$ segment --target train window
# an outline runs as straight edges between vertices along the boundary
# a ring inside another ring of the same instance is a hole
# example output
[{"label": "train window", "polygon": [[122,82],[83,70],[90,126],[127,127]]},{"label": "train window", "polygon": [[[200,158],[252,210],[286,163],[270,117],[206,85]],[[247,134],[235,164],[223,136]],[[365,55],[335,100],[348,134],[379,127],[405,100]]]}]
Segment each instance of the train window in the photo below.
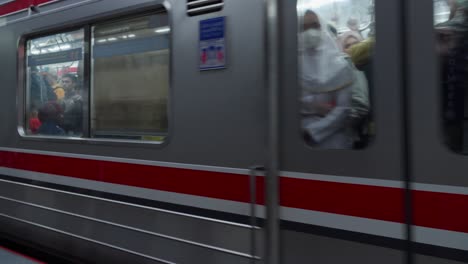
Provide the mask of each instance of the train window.
[{"label": "train window", "polygon": [[374,0],[297,0],[298,28],[298,73],[300,111],[302,136],[309,145],[319,148],[332,149],[357,149],[366,147],[374,135],[370,94],[373,88],[372,73],[373,49],[375,45],[374,18]]},{"label": "train window", "polygon": [[83,132],[83,100],[82,96],[83,72],[84,29],[31,39],[27,41],[27,58],[26,63],[27,67],[26,88],[26,134],[35,134],[51,136],[81,136]]},{"label": "train window", "polygon": [[155,141],[162,142],[168,135],[168,100],[170,76],[170,30],[167,12],[152,13],[148,13],[96,24],[83,25],[81,29],[27,38],[24,46],[25,54],[25,101],[23,130],[26,135],[93,138],[120,140]]},{"label": "train window", "polygon": [[436,38],[436,52],[439,60],[441,96],[442,104],[443,138],[446,145],[451,149],[459,153],[468,154],[468,106],[467,102],[468,96],[467,88],[468,82],[468,0],[434,0],[434,18]]},{"label": "train window", "polygon": [[91,136],[99,138],[110,138],[148,140],[163,140],[168,131],[168,103],[169,81],[169,37],[170,29],[166,12],[108,23],[94,25],[92,29],[92,76],[91,99]]}]

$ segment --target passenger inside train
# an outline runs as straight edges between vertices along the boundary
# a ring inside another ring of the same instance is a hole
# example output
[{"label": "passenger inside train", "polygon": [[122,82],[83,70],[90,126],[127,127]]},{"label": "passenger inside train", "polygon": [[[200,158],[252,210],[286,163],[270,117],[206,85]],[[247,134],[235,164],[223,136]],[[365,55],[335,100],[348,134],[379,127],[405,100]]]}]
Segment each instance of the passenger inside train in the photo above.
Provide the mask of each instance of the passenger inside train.
[{"label": "passenger inside train", "polygon": [[48,102],[41,107],[39,111],[39,119],[41,124],[37,131],[37,134],[42,135],[65,135],[65,130],[61,128],[62,123],[62,119],[63,113],[62,109],[58,103],[52,101]]},{"label": "passenger inside train", "polygon": [[[58,137],[101,138],[131,140],[163,141],[168,132],[169,60],[169,34],[168,17],[166,13],[159,13],[103,23],[90,24],[91,30],[80,29],[72,31],[52,33],[45,35],[28,37],[26,41],[26,104],[24,124],[26,134]],[[36,122],[34,111],[45,112],[50,107],[49,102],[60,106],[59,117],[53,120],[64,133],[47,133],[48,130],[43,130],[39,133],[35,126]],[[217,55],[218,59],[223,59],[225,50],[218,50]],[[89,61],[83,58],[92,57]],[[88,37],[91,41],[85,42]]]},{"label": "passenger inside train", "polygon": [[[29,102],[28,133],[49,136],[81,136],[82,132],[83,107],[81,94],[82,90],[79,84],[82,83],[83,75],[81,67],[83,56],[84,35],[82,30],[59,34],[37,38],[28,42],[28,59],[27,61],[29,73],[29,77],[27,83],[29,94],[26,101]],[[38,115],[41,125],[38,129],[31,125],[36,124],[34,111],[38,111]]]},{"label": "passenger inside train", "polygon": [[351,32],[356,33],[362,38],[361,32],[360,31],[360,27],[358,19],[354,18],[355,17],[350,17],[347,22],[347,26]]},{"label": "passenger inside train", "polygon": [[32,134],[36,134],[38,130],[41,125],[41,122],[38,117],[38,111],[36,110],[32,110],[30,116],[29,123],[29,127],[31,131]]},{"label": "passenger inside train", "polygon": [[67,134],[75,135],[79,136],[82,132],[83,108],[83,100],[77,86],[78,79],[75,75],[71,74],[66,74],[62,76],[62,82],[65,93],[63,100],[60,101],[64,110],[63,123],[63,127]]},{"label": "passenger inside train", "polygon": [[[304,138],[310,146],[329,149],[356,149],[365,148],[375,135],[372,117],[371,98],[373,87],[372,73],[375,42],[373,0],[349,1],[323,1],[301,0],[298,3],[298,57],[302,129]],[[443,135],[444,142],[453,151],[468,154],[468,91],[468,13],[468,0],[434,0],[434,14],[436,41],[436,51],[438,55],[440,76]],[[344,96],[347,91],[351,91],[351,95]],[[352,62],[347,65],[344,61]]]},{"label": "passenger inside train", "polygon": [[[372,77],[371,64],[374,44],[373,23],[373,15],[369,13],[369,1],[344,2],[343,5],[320,4],[320,1],[302,0],[298,6],[299,20],[298,51],[300,95],[302,124],[301,125],[305,141],[312,146],[328,149],[358,149],[366,147],[374,134],[372,126],[369,91]],[[356,15],[360,15],[367,20],[367,24],[361,27]],[[329,29],[337,28],[337,35]],[[352,9],[356,13],[345,12]]]},{"label": "passenger inside train", "polygon": [[351,48],[353,46],[363,40],[360,34],[357,33],[352,31],[350,31],[345,33],[344,33],[340,36],[338,40],[339,40],[340,48],[345,52]]},{"label": "passenger inside train", "polygon": [[[32,134],[53,135],[73,135],[80,136],[82,129],[82,107],[82,98],[77,89],[77,82],[78,78],[74,74],[68,73],[62,76],[60,85],[56,80],[56,76],[52,76],[50,72],[41,72],[40,74],[32,73],[36,76],[31,76],[31,79],[37,80],[33,83],[40,92],[36,98],[32,97],[31,99],[34,103],[31,107],[31,112],[29,120],[29,129]],[[42,111],[43,118],[48,119],[47,123],[54,122],[62,130],[66,133],[47,133],[51,129],[37,129],[38,122],[42,122],[37,117],[37,112],[36,107],[39,108],[39,117]],[[56,111],[58,115],[56,118],[51,112],[51,105],[58,105],[63,111]]]}]

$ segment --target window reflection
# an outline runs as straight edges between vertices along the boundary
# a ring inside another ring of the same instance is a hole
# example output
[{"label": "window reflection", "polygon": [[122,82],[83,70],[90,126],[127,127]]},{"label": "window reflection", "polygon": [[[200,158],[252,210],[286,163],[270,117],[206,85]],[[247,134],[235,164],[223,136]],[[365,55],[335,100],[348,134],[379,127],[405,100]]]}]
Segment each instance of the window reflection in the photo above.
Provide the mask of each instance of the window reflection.
[{"label": "window reflection", "polygon": [[444,141],[452,150],[465,153],[468,148],[468,136],[467,132],[468,118],[468,110],[466,102],[468,93],[466,92],[468,81],[468,0],[436,0],[434,3],[434,15],[436,38],[436,51],[439,58],[440,65],[441,94],[443,111],[442,116],[444,128]]},{"label": "window reflection", "polygon": [[305,140],[309,145],[322,148],[337,149],[364,148],[374,134],[369,97],[369,91],[372,87],[372,57],[375,40],[374,34],[373,1],[365,0],[345,0],[335,1],[313,0],[298,0],[297,6],[298,18],[298,56],[301,114],[301,126]]},{"label": "window reflection", "polygon": [[109,23],[94,25],[93,30],[93,39],[92,54],[93,59],[92,78],[92,115],[91,124],[93,137],[162,141],[167,134],[168,124],[167,112],[169,85],[169,29],[167,13],[145,16]]}]

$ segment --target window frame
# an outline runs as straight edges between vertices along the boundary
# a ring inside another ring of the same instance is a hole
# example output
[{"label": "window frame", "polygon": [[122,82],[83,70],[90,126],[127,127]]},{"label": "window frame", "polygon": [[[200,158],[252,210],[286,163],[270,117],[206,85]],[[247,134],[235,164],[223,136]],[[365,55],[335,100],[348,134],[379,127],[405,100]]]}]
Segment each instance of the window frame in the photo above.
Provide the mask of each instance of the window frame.
[{"label": "window frame", "polygon": [[[52,26],[29,32],[20,35],[17,47],[17,112],[17,132],[21,140],[48,142],[90,144],[129,146],[134,146],[165,147],[171,139],[173,128],[173,105],[172,100],[174,94],[173,87],[173,36],[172,9],[167,0],[159,4],[141,5],[122,11],[116,11],[111,14],[84,20],[76,23],[72,22],[59,26]],[[169,34],[169,76],[167,106],[167,115],[168,123],[167,136],[161,141],[102,138],[91,138],[91,133],[90,114],[92,101],[90,103],[92,60],[92,44],[91,42],[93,25],[101,23],[109,23],[116,21],[149,15],[156,15],[162,13],[166,13],[168,17],[168,25],[171,30]],[[61,136],[35,135],[27,135],[26,130],[27,84],[28,77],[27,74],[27,42],[32,39],[68,32],[81,29],[84,31],[83,78],[83,99],[86,102],[83,107],[83,137]]]},{"label": "window frame", "polygon": [[[96,27],[112,25],[113,24],[131,20],[135,18],[139,18],[148,17],[155,14],[153,13],[148,13],[144,14],[140,14],[131,16],[122,17],[97,23],[90,24],[90,53],[89,82],[89,90],[88,95],[91,101],[88,103],[89,109],[89,115],[96,109],[97,104],[93,99],[96,97],[95,92],[100,89],[96,89],[94,81],[96,73],[96,58],[94,58],[94,48],[97,44],[93,42]],[[95,137],[101,130],[97,129],[92,123],[90,118],[88,125],[89,125],[89,138],[98,138],[100,137]],[[138,132],[125,133],[123,136],[137,136],[144,133]],[[158,136],[158,134],[164,134],[168,134],[168,127],[166,132],[156,132],[152,135],[147,136]],[[117,132],[116,135],[120,133],[114,130],[110,130],[111,136],[113,132]],[[166,116],[169,124],[168,113],[166,110]],[[169,90],[167,100],[169,103]],[[165,108],[168,110],[168,102]],[[137,53],[133,53],[130,55],[137,55]],[[127,139],[130,141],[135,141],[132,139]],[[171,30],[169,23],[167,25]],[[168,46],[168,50],[172,47]],[[168,65],[168,69],[170,69],[170,65]],[[169,85],[167,89],[170,89]]]},{"label": "window frame", "polygon": [[[280,91],[280,118],[279,132],[282,136],[280,143],[281,152],[280,163],[280,170],[283,176],[292,177],[296,173],[296,177],[314,180],[316,175],[325,175],[362,178],[376,180],[396,180],[401,181],[403,147],[402,98],[403,89],[400,89],[403,78],[400,69],[402,64],[402,35],[398,33],[401,28],[401,20],[395,19],[401,15],[402,7],[398,2],[390,1],[375,1],[375,22],[376,42],[373,72],[374,80],[371,98],[376,135],[367,148],[357,150],[351,149],[322,149],[311,147],[301,137],[299,109],[299,94],[297,72],[297,1],[284,3],[282,10],[281,43],[280,85],[285,88]],[[379,32],[388,32],[388,34],[379,34]],[[296,89],[285,89],[292,86]],[[389,50],[393,52],[384,52]],[[385,170],[381,168],[390,168]]]},{"label": "window frame", "polygon": [[443,108],[441,78],[441,70],[436,50],[436,32],[434,24],[434,1],[409,1],[408,8],[407,35],[411,37],[406,41],[407,51],[406,65],[409,71],[407,88],[408,100],[408,117],[411,122],[411,128],[408,134],[411,145],[410,157],[412,170],[411,179],[417,183],[417,187],[423,187],[433,185],[452,187],[463,189],[468,187],[468,179],[465,174],[468,169],[468,156],[453,150],[444,142]]}]

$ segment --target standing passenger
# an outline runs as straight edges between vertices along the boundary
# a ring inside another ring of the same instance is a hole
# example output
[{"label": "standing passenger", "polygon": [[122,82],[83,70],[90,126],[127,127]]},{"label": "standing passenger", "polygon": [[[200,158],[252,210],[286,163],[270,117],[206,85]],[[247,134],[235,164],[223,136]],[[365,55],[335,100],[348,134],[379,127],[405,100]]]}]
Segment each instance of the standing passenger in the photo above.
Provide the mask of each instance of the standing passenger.
[{"label": "standing passenger", "polygon": [[82,131],[83,117],[83,101],[82,96],[78,93],[77,88],[77,76],[70,74],[65,74],[62,78],[63,87],[65,91],[65,95],[63,101],[64,115],[63,122],[63,126],[67,134],[72,135],[81,135]]},{"label": "standing passenger", "polygon": [[57,83],[57,78],[58,77],[54,76],[48,72],[42,72],[42,75],[45,81],[52,89],[56,96],[56,98],[59,102],[60,101],[64,98],[65,92],[63,88]]},{"label": "standing passenger", "polygon": [[42,123],[38,130],[37,129],[37,134],[44,135],[57,135],[61,136],[65,135],[65,131],[59,126],[60,122],[60,119],[62,111],[61,107],[55,102],[47,102],[39,111],[39,118],[41,123]]},{"label": "standing passenger", "polygon": [[338,39],[340,47],[343,51],[346,51],[347,50],[364,39],[358,34],[352,31],[351,31],[341,34]]},{"label": "standing passenger", "polygon": [[38,112],[37,110],[33,110],[32,112],[31,110],[31,116],[29,120],[29,128],[32,134],[36,134],[41,125],[41,123],[38,117]]},{"label": "standing passenger", "polygon": [[360,36],[360,39],[364,39],[363,38],[359,30],[359,23],[358,19],[354,18],[349,18],[347,22],[347,25],[351,32],[352,32]]},{"label": "standing passenger", "polygon": [[47,102],[56,100],[56,96],[51,86],[44,79],[42,75],[36,67],[32,67],[30,77],[30,88],[29,86],[30,92],[31,108],[38,109]]},{"label": "standing passenger", "polygon": [[303,15],[299,40],[299,78],[302,91],[301,102],[302,127],[305,139],[309,144],[331,149],[347,149],[352,147],[352,139],[347,125],[347,121],[350,110],[352,87],[354,80],[353,70],[346,58],[333,39],[325,24],[320,20],[315,12],[309,10]]},{"label": "standing passenger", "polygon": [[[363,71],[357,69],[352,61],[352,58],[348,58],[353,69],[355,80],[352,91],[351,108],[349,118],[351,130],[353,131],[354,137],[354,148],[358,148],[361,149],[367,145],[369,134],[369,118],[370,106],[368,80],[371,76],[367,77]],[[340,36],[339,43],[341,49],[344,52],[356,45],[359,45],[360,36],[354,32],[350,31]],[[365,68],[365,67],[368,62],[360,67]],[[370,61],[371,57],[367,60]]]}]

